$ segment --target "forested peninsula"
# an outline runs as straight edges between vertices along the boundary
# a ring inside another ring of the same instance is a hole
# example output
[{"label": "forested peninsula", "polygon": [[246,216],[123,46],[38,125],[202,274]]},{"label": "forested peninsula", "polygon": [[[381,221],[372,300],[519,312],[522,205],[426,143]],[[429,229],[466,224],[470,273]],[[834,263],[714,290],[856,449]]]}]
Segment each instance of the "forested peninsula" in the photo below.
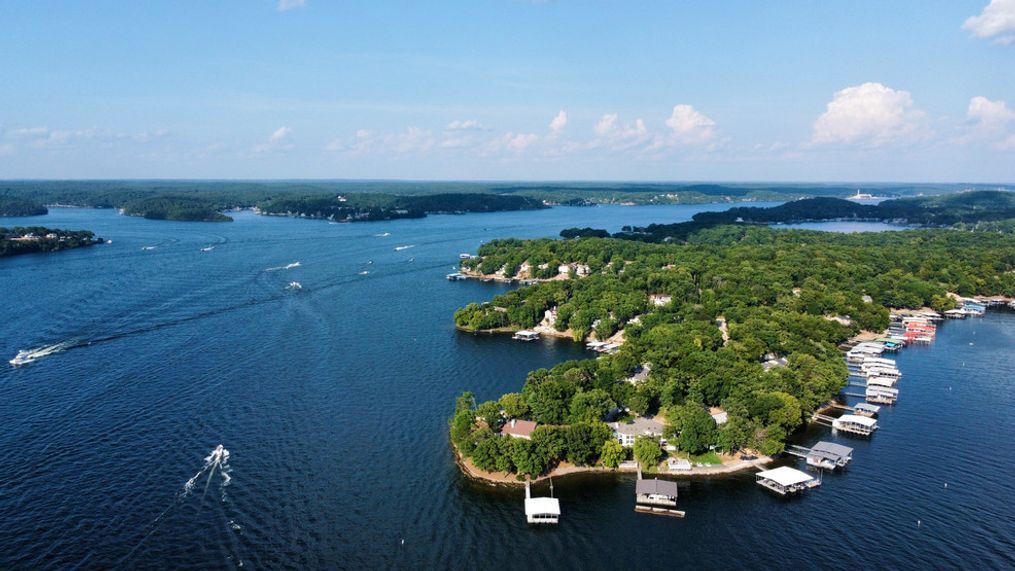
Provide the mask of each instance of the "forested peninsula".
[{"label": "forested peninsula", "polygon": [[44,215],[48,213],[48,209],[44,206],[31,200],[21,198],[5,196],[0,195],[0,217],[16,217]]},{"label": "forested peninsula", "polygon": [[373,192],[338,192],[320,189],[317,185],[207,182],[190,183],[172,182],[161,184],[126,183],[104,183],[99,180],[68,183],[45,182],[33,183],[6,183],[7,187],[0,187],[0,213],[10,211],[9,216],[47,213],[43,204],[83,207],[119,209],[123,214],[157,220],[227,222],[233,220],[226,212],[241,209],[252,209],[260,214],[289,216],[347,222],[418,218],[433,214],[454,214],[539,209],[548,207],[541,199],[515,194],[458,192],[398,194]]},{"label": "forested peninsula", "polygon": [[16,227],[11,229],[0,227],[0,257],[23,254],[53,252],[89,246],[102,243],[102,239],[97,237],[90,231],[76,231],[38,227]]},{"label": "forested peninsula", "polygon": [[[1015,235],[980,230],[932,229],[856,234],[773,229],[755,224],[719,225],[683,232],[681,242],[663,243],[666,233],[652,232],[652,240],[588,237],[554,240],[495,240],[480,247],[477,257],[462,262],[463,271],[497,273],[537,282],[459,310],[453,316],[457,327],[466,331],[538,329],[569,336],[577,341],[612,338],[621,342],[618,352],[530,372],[518,391],[478,404],[470,392],[457,399],[449,437],[459,454],[479,470],[531,477],[549,473],[564,462],[579,466],[617,467],[632,451],[621,447],[605,420],[653,419],[663,426],[662,435],[683,457],[741,451],[769,455],[781,452],[788,437],[844,386],[848,374],[838,345],[862,331],[883,331],[889,323],[889,308],[952,308],[955,303],[948,293],[1015,296]],[[658,438],[638,437],[632,455],[646,469],[653,469],[667,455]],[[537,423],[526,439],[497,437],[513,419]],[[945,205],[975,197],[942,198]],[[712,414],[724,414],[725,423],[717,425]]]},{"label": "forested peninsula", "polygon": [[[935,227],[963,225],[967,228],[985,224],[997,229],[1010,228],[1015,220],[1015,192],[999,191],[974,191],[928,197],[904,198],[883,201],[877,204],[867,204],[831,197],[817,197],[798,200],[767,208],[751,207],[736,207],[716,212],[701,212],[694,215],[691,221],[671,224],[653,224],[646,227],[626,227],[614,237],[653,242],[686,240],[694,232],[724,224],[774,224],[837,220],[875,221]],[[562,236],[571,237],[604,231],[587,228],[562,230]]]}]

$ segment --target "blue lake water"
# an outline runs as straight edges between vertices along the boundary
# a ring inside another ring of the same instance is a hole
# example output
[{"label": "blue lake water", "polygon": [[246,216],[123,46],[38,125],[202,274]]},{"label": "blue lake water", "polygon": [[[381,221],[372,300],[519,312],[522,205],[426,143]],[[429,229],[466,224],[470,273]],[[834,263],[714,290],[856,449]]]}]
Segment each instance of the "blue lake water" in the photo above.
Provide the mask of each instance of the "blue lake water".
[{"label": "blue lake water", "polygon": [[[750,475],[680,483],[683,520],[634,514],[632,476],[578,476],[554,482],[564,513],[559,529],[529,529],[524,522],[521,491],[490,488],[464,479],[454,464],[445,431],[453,398],[467,388],[483,400],[521,387],[526,371],[588,354],[572,342],[547,340],[528,344],[455,332],[450,315],[456,307],[503,292],[504,285],[445,281],[458,256],[493,238],[551,236],[568,225],[606,228],[680,221],[709,206],[571,208],[343,225],[240,213],[232,224],[158,222],[118,216],[112,211],[56,209],[47,217],[3,220],[3,225],[32,224],[91,229],[114,243],[76,251],[0,259],[0,354],[5,362],[21,349],[65,343],[65,350],[20,368],[0,368],[0,568],[380,568],[627,568],[631,567],[1010,568],[1015,564],[1015,499],[1012,407],[1015,372],[1015,314],[991,311],[983,318],[944,323],[933,347],[907,349],[897,358],[903,373],[901,403],[881,416],[882,429],[870,440],[848,440],[856,449],[854,464],[802,498],[782,500],[757,487]],[[229,449],[229,480],[206,470],[188,494],[183,489],[218,443]],[[814,428],[804,439],[829,438],[824,429]],[[293,279],[303,283],[301,292],[284,289]]]},{"label": "blue lake water", "polygon": [[875,222],[845,221],[829,221],[827,222],[809,222],[801,223],[772,225],[771,227],[777,229],[799,229],[825,231],[847,233],[866,232],[897,231],[912,229],[912,226]]}]

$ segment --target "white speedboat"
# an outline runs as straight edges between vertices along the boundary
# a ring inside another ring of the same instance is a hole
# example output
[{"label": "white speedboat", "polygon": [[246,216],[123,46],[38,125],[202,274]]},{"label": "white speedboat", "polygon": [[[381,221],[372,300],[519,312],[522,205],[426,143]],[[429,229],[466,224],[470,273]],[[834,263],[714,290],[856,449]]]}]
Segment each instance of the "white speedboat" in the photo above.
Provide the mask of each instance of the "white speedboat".
[{"label": "white speedboat", "polygon": [[209,252],[213,250],[214,250],[214,246],[210,246],[202,248],[201,247],[201,251],[204,252]]}]

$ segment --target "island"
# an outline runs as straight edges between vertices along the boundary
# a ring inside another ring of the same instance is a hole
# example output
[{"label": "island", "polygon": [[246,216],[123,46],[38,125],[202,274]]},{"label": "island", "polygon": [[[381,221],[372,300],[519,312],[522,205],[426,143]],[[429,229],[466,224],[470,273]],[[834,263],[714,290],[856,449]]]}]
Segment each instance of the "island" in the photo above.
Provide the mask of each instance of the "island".
[{"label": "island", "polygon": [[[688,473],[742,470],[784,450],[787,440],[846,385],[847,373],[842,346],[888,328],[892,308],[932,308],[941,312],[956,307],[955,295],[1015,296],[1015,235],[989,230],[926,229],[856,234],[777,229],[755,224],[713,224],[707,219],[700,227],[671,233],[630,231],[605,239],[583,230],[568,233],[575,239],[497,240],[481,245],[477,256],[461,261],[462,273],[506,278],[529,285],[459,309],[454,316],[455,327],[472,333],[530,331],[590,344],[600,357],[570,361],[529,373],[518,391],[478,402],[471,392],[458,397],[450,423],[450,440],[462,467],[470,476],[492,483],[586,471],[608,471],[633,465],[648,472],[706,465]],[[960,194],[942,203],[971,200]],[[920,210],[937,204],[921,202]]]},{"label": "island", "polygon": [[95,245],[104,242],[101,238],[96,237],[91,231],[76,231],[56,229],[41,227],[16,227],[11,229],[0,227],[0,257],[23,254],[53,252]]}]

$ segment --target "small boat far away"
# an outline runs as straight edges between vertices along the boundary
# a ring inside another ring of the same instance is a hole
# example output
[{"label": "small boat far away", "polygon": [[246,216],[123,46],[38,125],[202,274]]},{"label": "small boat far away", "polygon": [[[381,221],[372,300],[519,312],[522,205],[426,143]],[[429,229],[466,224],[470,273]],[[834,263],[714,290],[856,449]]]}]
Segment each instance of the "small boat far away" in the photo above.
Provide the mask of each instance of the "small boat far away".
[{"label": "small boat far away", "polygon": [[300,282],[296,281],[293,281],[288,284],[287,289],[292,290],[301,290],[302,286]]},{"label": "small boat far away", "polygon": [[415,247],[415,245],[401,245],[403,246],[398,246],[393,249],[396,251],[402,251],[411,248]]}]

